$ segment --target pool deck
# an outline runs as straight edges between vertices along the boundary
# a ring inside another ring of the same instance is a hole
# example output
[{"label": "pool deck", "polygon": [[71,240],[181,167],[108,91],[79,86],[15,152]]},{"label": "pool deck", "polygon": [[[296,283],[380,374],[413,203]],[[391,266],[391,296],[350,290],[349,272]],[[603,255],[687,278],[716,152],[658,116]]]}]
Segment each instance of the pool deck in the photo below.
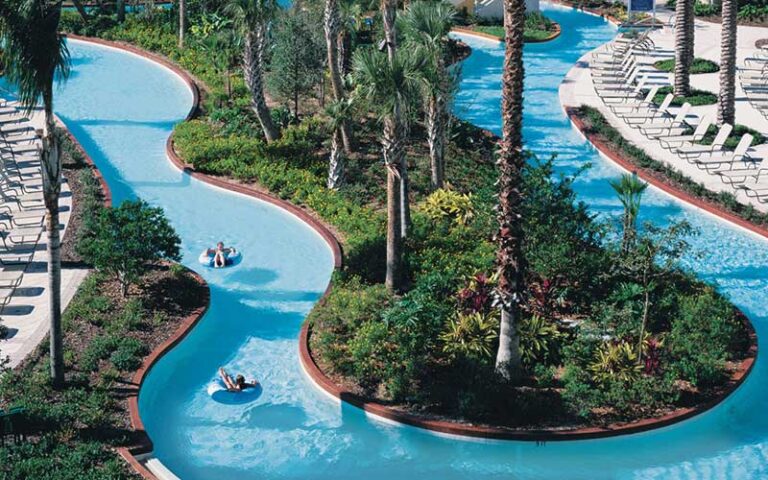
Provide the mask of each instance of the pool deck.
[{"label": "pool deck", "polygon": [[[740,202],[752,205],[759,211],[768,212],[768,206],[735,191],[731,186],[723,183],[717,175],[710,174],[684,161],[661,147],[658,141],[645,137],[640,131],[629,127],[609,110],[595,92],[589,68],[591,52],[584,55],[569,72],[561,85],[559,93],[561,104],[564,108],[585,105],[598,109],[612,126],[618,130],[625,138],[657,160],[677,169],[690,178],[702,184],[711,191],[734,193]],[[695,56],[719,62],[721,25],[697,20],[695,26]],[[651,62],[672,56],[674,51],[674,30],[669,26],[669,19],[675,13],[657,3],[658,9],[657,18],[665,23],[665,27],[652,33],[651,37],[660,51],[655,58],[647,56],[640,60]],[[737,80],[736,91],[736,123],[748,126],[768,136],[768,121],[747,101],[743,90]],[[743,65],[745,58],[755,51],[755,42],[759,39],[768,37],[768,29],[759,27],[738,26],[737,66]],[[691,75],[691,87],[716,93],[719,91],[719,73]],[[701,118],[708,114],[716,120],[717,104],[704,106],[693,107],[690,112]],[[750,151],[750,156],[768,161],[768,144],[754,146]],[[669,79],[671,84],[673,77],[670,72]]]},{"label": "pool deck", "polygon": [[[32,260],[26,267],[22,282],[9,303],[0,314],[3,325],[9,329],[8,339],[0,340],[0,357],[8,357],[12,368],[21,363],[40,343],[46,336],[49,330],[48,303],[48,288],[46,235],[44,231]],[[80,285],[87,275],[89,270],[84,268],[62,268],[61,288],[62,310],[68,305]],[[72,195],[67,183],[62,184],[62,192],[60,200],[60,223],[65,227],[61,232],[62,240],[66,234],[72,207]],[[30,117],[30,124],[36,128],[42,128],[42,115],[37,111]]]}]

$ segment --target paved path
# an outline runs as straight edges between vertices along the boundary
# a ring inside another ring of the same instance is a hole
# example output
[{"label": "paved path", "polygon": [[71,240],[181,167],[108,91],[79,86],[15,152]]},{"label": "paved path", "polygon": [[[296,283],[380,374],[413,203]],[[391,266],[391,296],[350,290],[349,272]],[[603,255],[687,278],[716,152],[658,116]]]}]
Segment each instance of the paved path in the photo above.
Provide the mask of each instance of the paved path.
[{"label": "paved path", "polygon": [[[47,284],[48,280],[47,267],[46,237],[44,232],[32,260],[27,266],[21,284],[17,289],[9,304],[0,314],[3,323],[9,330],[9,336],[4,340],[0,340],[0,357],[9,357],[11,367],[15,367],[40,344],[48,332],[49,326]],[[87,273],[88,269],[62,269],[62,297],[63,309],[68,305]],[[64,226],[62,238],[67,234],[66,228],[68,224],[72,206],[72,196],[68,185],[64,182],[60,203],[60,221]],[[36,128],[42,128],[42,115],[38,112],[32,115],[30,123]]]},{"label": "paved path", "polygon": [[[620,131],[624,137],[644,150],[655,159],[666,163],[678,169],[694,180],[703,184],[712,191],[724,191],[735,193],[732,187],[723,183],[716,175],[709,174],[681,160],[675,155],[663,149],[656,140],[651,140],[642,135],[640,131],[629,127],[620,119],[612,114],[595,92],[589,70],[590,52],[582,57],[575,67],[569,72],[560,88],[560,98],[562,106],[573,106],[588,105],[599,109],[612,125]],[[719,62],[720,57],[720,39],[721,25],[697,20],[695,31],[695,56]],[[755,109],[748,102],[743,91],[737,81],[736,123],[746,125],[768,136],[768,121]],[[739,26],[738,36],[737,65],[743,65],[744,59],[755,51],[755,40],[768,37],[768,28]],[[657,58],[645,57],[647,61],[672,57],[674,50],[674,30],[668,26],[651,34],[660,51],[654,54]],[[719,73],[691,75],[692,87],[717,93],[719,89]],[[693,107],[692,112],[700,118],[709,113],[716,120],[716,105]],[[768,163],[768,144],[753,147],[749,156],[765,159]],[[738,192],[737,197],[740,202],[751,204],[761,211],[768,211],[768,207]],[[668,25],[672,12],[661,7],[657,17]],[[668,78],[672,82],[672,73]]]}]

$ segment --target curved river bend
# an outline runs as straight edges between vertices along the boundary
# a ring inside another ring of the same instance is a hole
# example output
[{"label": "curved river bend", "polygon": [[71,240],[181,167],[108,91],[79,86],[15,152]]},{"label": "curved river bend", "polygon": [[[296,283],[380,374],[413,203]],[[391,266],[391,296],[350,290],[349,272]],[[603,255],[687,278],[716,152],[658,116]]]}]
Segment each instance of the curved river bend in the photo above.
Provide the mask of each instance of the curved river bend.
[{"label": "curved river bend", "polygon": [[[712,411],[678,425],[653,432],[621,438],[537,446],[531,443],[477,443],[437,437],[413,428],[380,424],[354,408],[336,405],[314,389],[301,374],[297,354],[297,336],[301,322],[324,290],[332,270],[332,254],[321,237],[294,217],[268,204],[205,185],[174,169],[165,157],[165,142],[175,124],[184,118],[193,99],[183,82],[165,68],[124,52],[71,40],[74,73],[58,94],[57,111],[99,166],[112,189],[115,202],[138,196],[163,207],[183,239],[184,263],[201,272],[212,288],[212,307],[191,334],[156,365],[140,392],[140,411],[159,459],[180,478],[187,479],[331,478],[336,479],[434,479],[483,478],[535,479],[698,478],[751,479],[767,476],[768,418],[759,414],[766,411],[768,395],[765,364],[761,356],[750,378],[734,395]],[[526,46],[525,138],[528,147],[540,155],[559,153],[558,166],[567,171],[590,161],[595,165],[578,183],[579,194],[599,213],[616,213],[619,207],[605,181],[620,172],[597,156],[570,127],[559,107],[558,84],[580,55],[611,39],[616,30],[597,17],[546,6],[547,14],[563,25],[563,34],[551,43]],[[646,197],[642,215],[657,222],[685,218],[703,231],[694,243],[702,258],[688,260],[688,266],[709,281],[715,282],[750,316],[760,336],[765,330],[763,307],[768,301],[768,243],[693,210],[653,190]],[[466,37],[474,52],[464,65],[457,112],[480,126],[499,132],[499,80],[504,49],[498,44]],[[264,385],[264,392],[252,403],[236,405],[217,403],[205,391],[220,364],[233,371],[256,372]],[[217,271],[198,267],[197,252],[221,239],[242,248],[244,260],[237,268]]]}]

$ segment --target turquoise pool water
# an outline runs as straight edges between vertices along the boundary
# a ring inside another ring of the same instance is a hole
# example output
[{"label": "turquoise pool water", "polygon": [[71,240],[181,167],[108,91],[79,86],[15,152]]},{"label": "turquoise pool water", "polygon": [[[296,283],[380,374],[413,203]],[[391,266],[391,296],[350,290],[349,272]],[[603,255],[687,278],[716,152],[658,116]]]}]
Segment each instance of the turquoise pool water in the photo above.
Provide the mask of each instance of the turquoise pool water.
[{"label": "turquoise pool water", "polygon": [[[674,427],[618,439],[538,445],[518,442],[478,443],[438,437],[416,429],[382,424],[351,407],[337,405],[316,391],[301,374],[297,356],[297,334],[302,320],[325,287],[332,269],[331,253],[320,237],[293,217],[270,205],[204,185],[174,169],[165,158],[164,144],[174,124],[184,118],[192,99],[182,82],[167,70],[129,54],[78,42],[69,43],[75,61],[73,78],[59,91],[57,111],[101,168],[117,201],[138,196],[164,208],[183,239],[184,262],[204,275],[212,289],[212,308],[191,334],[153,369],[140,393],[140,410],[159,459],[182,479],[272,479],[279,478],[392,479],[649,479],[702,478],[747,479],[768,477],[765,363],[762,356],[749,380],[728,400],[710,412]],[[563,35],[552,43],[526,47],[525,139],[528,147],[542,155],[559,152],[558,166],[567,171],[591,161],[595,166],[578,182],[578,191],[596,212],[608,214],[619,210],[606,181],[620,172],[597,156],[572,129],[560,110],[556,87],[579,56],[611,38],[616,31],[599,18],[547,6],[548,14],[563,25]],[[658,222],[686,218],[703,232],[694,242],[701,256],[687,260],[687,265],[709,281],[716,282],[753,320],[760,336],[766,331],[763,307],[768,299],[766,242],[699,213],[652,189],[645,199],[644,217]],[[461,116],[490,129],[499,131],[499,80],[503,51],[499,44],[467,39],[475,52],[465,63],[457,110]],[[255,373],[265,385],[262,394],[250,403],[235,405],[217,402],[206,391],[221,364],[233,371]],[[197,253],[220,238],[241,248],[245,259],[236,269],[217,271],[201,268],[196,261]]]}]

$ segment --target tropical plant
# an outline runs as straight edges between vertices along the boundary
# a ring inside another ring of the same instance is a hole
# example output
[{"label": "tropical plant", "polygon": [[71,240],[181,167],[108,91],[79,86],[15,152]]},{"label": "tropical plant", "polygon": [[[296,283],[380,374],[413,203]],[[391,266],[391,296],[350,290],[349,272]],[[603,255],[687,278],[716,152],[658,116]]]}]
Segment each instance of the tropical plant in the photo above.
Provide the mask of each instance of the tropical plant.
[{"label": "tropical plant", "polygon": [[365,21],[363,13],[363,9],[357,0],[338,0],[339,4],[340,24],[337,37],[337,60],[339,71],[342,76],[349,74],[351,70],[352,51],[353,45],[359,41],[360,29]]},{"label": "tropical plant", "polygon": [[293,11],[283,16],[275,29],[273,47],[271,53],[271,71],[268,78],[271,91],[283,100],[291,102],[292,111],[294,120],[299,118],[299,101],[300,97],[310,94],[318,83],[322,75],[321,48],[320,40],[312,22],[305,13],[298,11]]},{"label": "tropical plant", "polygon": [[736,65],[737,27],[737,18],[738,0],[722,0],[722,11],[721,16],[722,20],[721,37],[721,68],[719,77],[720,89],[718,100],[718,107],[717,120],[720,125],[727,123],[733,125],[735,121],[735,99]]},{"label": "tropical plant", "polygon": [[406,124],[410,108],[420,93],[420,74],[422,67],[422,57],[408,50],[397,52],[390,58],[372,49],[357,50],[353,62],[353,75],[356,97],[364,101],[377,115],[384,127],[381,138],[383,158],[387,174],[387,270],[385,283],[390,291],[401,290],[403,277],[402,266],[402,196],[401,180],[404,175],[405,155],[404,145],[407,128]]},{"label": "tropical plant", "polygon": [[622,252],[626,253],[633,247],[637,234],[637,228],[636,224],[643,194],[647,188],[648,184],[640,180],[635,173],[631,174],[624,174],[617,180],[611,180],[609,183],[616,193],[622,205],[624,210],[622,222],[623,232],[621,247]]},{"label": "tropical plant", "polygon": [[422,52],[429,57],[423,73],[425,123],[427,128],[427,138],[430,150],[431,180],[433,189],[443,188],[446,129],[450,114],[449,110],[450,100],[456,85],[456,76],[447,70],[445,61],[446,53],[445,41],[456,18],[456,12],[453,6],[442,1],[438,2],[420,0],[409,5],[401,20],[406,38],[412,43],[422,47]]},{"label": "tropical plant", "polygon": [[490,359],[493,355],[493,348],[498,336],[498,315],[486,314],[480,312],[460,313],[449,321],[439,338],[443,345],[442,348],[445,353],[455,356],[457,355],[469,358],[482,359]]},{"label": "tropical plant", "polygon": [[327,183],[328,189],[336,189],[340,187],[344,180],[345,170],[343,144],[343,127],[350,114],[353,105],[351,99],[343,99],[340,101],[335,101],[326,108],[326,113],[329,118],[329,128],[332,133],[331,140],[331,147],[329,157],[329,166]]},{"label": "tropical plant", "polygon": [[560,343],[563,335],[553,322],[540,315],[535,314],[527,318],[522,319],[519,323],[518,333],[520,338],[520,346],[522,362],[526,367],[531,368],[538,364],[557,364],[560,356]]},{"label": "tropical plant", "polygon": [[592,381],[601,385],[605,385],[615,382],[627,383],[637,378],[641,373],[643,368],[638,362],[638,358],[637,354],[629,342],[620,341],[615,343],[610,341],[604,343],[601,347],[596,350],[594,359],[588,367],[591,374]]},{"label": "tropical plant", "polygon": [[4,48],[3,59],[6,77],[17,86],[19,100],[29,114],[42,98],[45,124],[40,152],[43,178],[43,194],[46,212],[50,333],[51,377],[56,385],[64,382],[64,371],[61,318],[61,252],[59,223],[59,198],[61,190],[61,161],[59,140],[55,133],[55,125],[53,101],[55,77],[66,78],[70,71],[70,59],[63,35],[57,33],[61,14],[61,3],[49,3],[45,0],[26,0],[20,4],[0,0],[0,38]]},{"label": "tropical plant", "polygon": [[227,98],[232,98],[232,73],[238,62],[239,50],[242,48],[239,36],[232,30],[224,28],[225,29],[203,33],[203,31],[194,35],[200,38],[198,45],[209,57],[213,68],[217,74],[223,76],[226,90]]},{"label": "tropical plant", "polygon": [[479,312],[488,313],[492,307],[494,296],[494,289],[496,288],[498,277],[494,275],[490,277],[483,273],[479,273],[471,277],[467,286],[458,291],[457,298],[459,310],[465,313]]},{"label": "tropical plant", "polygon": [[[343,78],[343,65],[339,58],[339,53],[340,45],[343,49],[343,42],[340,38],[344,29],[341,21],[339,9],[339,0],[326,0],[324,14],[324,29],[327,53],[327,64],[329,69],[331,85],[334,99],[340,106],[345,101],[346,93]],[[351,129],[349,119],[343,118],[339,126],[344,148],[347,153],[351,153],[353,149],[352,146]],[[336,135],[335,128],[333,135]]]},{"label": "tropical plant", "polygon": [[243,57],[242,61],[243,75],[252,97],[252,105],[262,127],[266,140],[270,142],[277,140],[280,136],[280,131],[275,125],[265,98],[264,89],[265,54],[269,44],[268,31],[268,23],[273,20],[278,9],[276,0],[230,0],[225,9],[225,13],[232,16],[243,40]]},{"label": "tropical plant", "polygon": [[498,292],[502,310],[500,326],[499,345],[496,360],[496,370],[504,377],[510,380],[518,379],[521,372],[521,357],[517,323],[520,318],[520,303],[524,287],[524,270],[522,250],[523,241],[522,214],[521,208],[523,201],[521,193],[522,173],[525,163],[522,147],[523,82],[524,78],[523,53],[525,14],[525,0],[504,0],[505,54],[502,78],[502,137],[498,167],[500,172],[498,181],[499,197],[498,213],[499,227],[497,237],[499,245],[497,256],[499,279]]},{"label": "tropical plant", "polygon": [[120,282],[122,295],[127,296],[129,286],[134,283],[147,271],[148,265],[164,259],[180,261],[180,239],[160,208],[150,207],[145,201],[124,201],[119,207],[103,209],[100,214],[89,226],[89,230],[84,233],[78,246],[78,251],[84,258],[88,258],[98,269],[114,276]]},{"label": "tropical plant", "polygon": [[475,215],[472,198],[472,194],[464,194],[451,190],[441,188],[430,194],[425,200],[422,209],[427,216],[434,222],[436,222],[448,219],[459,225],[467,225]]}]

